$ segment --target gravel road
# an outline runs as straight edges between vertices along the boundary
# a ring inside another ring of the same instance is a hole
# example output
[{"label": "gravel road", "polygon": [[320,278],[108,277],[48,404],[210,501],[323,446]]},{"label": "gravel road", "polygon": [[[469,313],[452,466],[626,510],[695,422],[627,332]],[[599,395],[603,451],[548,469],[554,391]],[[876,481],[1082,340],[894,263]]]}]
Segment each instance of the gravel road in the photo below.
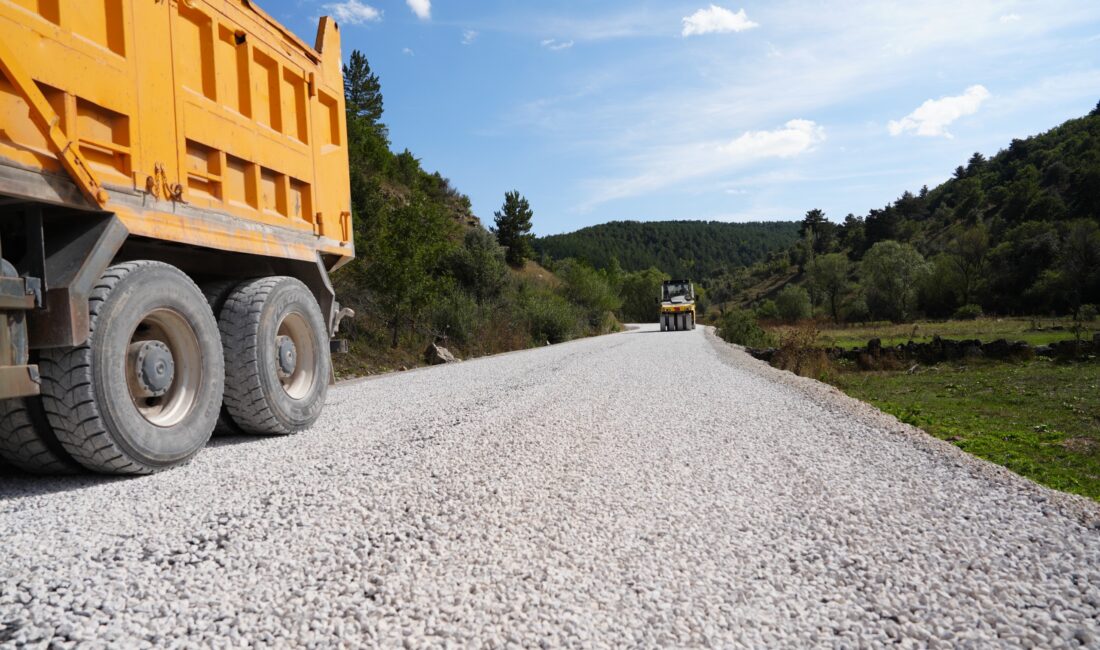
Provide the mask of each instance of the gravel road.
[{"label": "gravel road", "polygon": [[142,479],[0,477],[0,526],[4,554],[0,576],[0,640],[8,644],[68,645],[93,639],[105,645],[162,646],[195,644],[441,646],[857,646],[1100,646],[1100,509],[1092,502],[1050,491],[936,441],[824,386],[768,368],[702,330],[661,334],[648,326],[621,334],[342,385],[331,391],[327,411],[315,430],[292,438],[219,438],[188,467]]}]

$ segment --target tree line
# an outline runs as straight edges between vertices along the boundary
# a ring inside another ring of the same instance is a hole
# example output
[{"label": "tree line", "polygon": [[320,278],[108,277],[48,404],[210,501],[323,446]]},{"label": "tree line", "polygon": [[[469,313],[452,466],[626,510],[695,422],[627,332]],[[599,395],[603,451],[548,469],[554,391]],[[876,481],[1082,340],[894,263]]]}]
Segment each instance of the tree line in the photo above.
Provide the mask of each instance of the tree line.
[{"label": "tree line", "polygon": [[356,258],[333,276],[342,301],[358,313],[344,324],[354,350],[414,349],[428,341],[442,341],[462,352],[475,355],[562,341],[616,328],[626,304],[640,314],[645,301],[628,290],[645,291],[651,308],[663,275],[646,272],[636,276],[617,270],[597,270],[584,262],[568,259],[555,261],[548,270],[533,264],[532,206],[518,190],[507,192],[489,230],[472,214],[470,200],[437,172],[426,172],[411,151],[393,152],[384,120],[384,102],[380,80],[362,53],[354,50],[344,68],[348,146]]},{"label": "tree line", "polygon": [[572,258],[582,260],[598,268],[606,268],[615,260],[627,271],[638,271],[654,267],[680,278],[698,278],[709,277],[725,268],[751,265],[767,257],[769,253],[786,249],[798,240],[798,226],[790,222],[763,222],[741,223],[690,221],[681,220],[651,222],[617,221],[589,227],[570,233],[539,238],[533,243],[536,250],[543,258],[557,259]]}]

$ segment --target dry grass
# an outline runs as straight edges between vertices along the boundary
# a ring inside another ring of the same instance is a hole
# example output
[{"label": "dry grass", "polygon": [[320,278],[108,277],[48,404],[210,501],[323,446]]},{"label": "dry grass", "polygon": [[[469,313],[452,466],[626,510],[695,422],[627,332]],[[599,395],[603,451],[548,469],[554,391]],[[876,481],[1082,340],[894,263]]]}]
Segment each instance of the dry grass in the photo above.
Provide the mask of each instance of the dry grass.
[{"label": "dry grass", "polygon": [[797,326],[785,328],[779,331],[779,346],[772,363],[775,367],[792,372],[801,376],[817,379],[823,379],[833,374],[832,364],[826,352],[821,346],[819,329],[814,321],[807,321]]}]

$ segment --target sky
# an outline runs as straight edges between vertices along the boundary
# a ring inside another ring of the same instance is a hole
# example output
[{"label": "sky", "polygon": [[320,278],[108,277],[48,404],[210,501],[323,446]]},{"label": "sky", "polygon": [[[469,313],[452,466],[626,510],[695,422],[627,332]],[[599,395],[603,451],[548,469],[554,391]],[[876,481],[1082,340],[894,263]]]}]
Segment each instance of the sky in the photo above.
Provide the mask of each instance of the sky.
[{"label": "sky", "polygon": [[1090,112],[1100,100],[1100,2],[1093,0],[934,0],[899,2],[808,0],[741,2],[610,0],[260,0],[266,11],[311,43],[319,15],[334,15],[341,26],[344,59],[356,48],[364,53],[380,78],[393,148],[412,151],[428,171],[439,171],[472,199],[474,211],[488,225],[508,190],[519,190],[532,203],[536,235],[554,234],[612,220],[697,219],[735,221],[800,219],[809,209],[820,208],[834,221],[888,204],[905,191],[943,182],[976,151],[992,156],[1015,138],[1033,135]]}]

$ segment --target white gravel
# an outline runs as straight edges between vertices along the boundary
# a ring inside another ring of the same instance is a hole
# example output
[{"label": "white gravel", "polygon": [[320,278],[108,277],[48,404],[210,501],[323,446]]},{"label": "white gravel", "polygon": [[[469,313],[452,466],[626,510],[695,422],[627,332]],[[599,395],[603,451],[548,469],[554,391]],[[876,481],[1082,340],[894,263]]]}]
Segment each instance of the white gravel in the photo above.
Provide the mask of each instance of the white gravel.
[{"label": "white gravel", "polygon": [[533,646],[642,646],[859,647],[901,641],[904,646],[1097,646],[1100,642],[1100,511],[1092,502],[1050,491],[959,452],[821,385],[770,369],[704,332],[659,333],[648,327],[627,333],[344,385],[332,390],[326,415],[312,432],[290,438],[218,439],[187,468],[140,479],[0,477],[0,524],[4,554],[0,576],[0,640],[12,645],[70,646],[86,640],[114,646],[228,645]]}]

